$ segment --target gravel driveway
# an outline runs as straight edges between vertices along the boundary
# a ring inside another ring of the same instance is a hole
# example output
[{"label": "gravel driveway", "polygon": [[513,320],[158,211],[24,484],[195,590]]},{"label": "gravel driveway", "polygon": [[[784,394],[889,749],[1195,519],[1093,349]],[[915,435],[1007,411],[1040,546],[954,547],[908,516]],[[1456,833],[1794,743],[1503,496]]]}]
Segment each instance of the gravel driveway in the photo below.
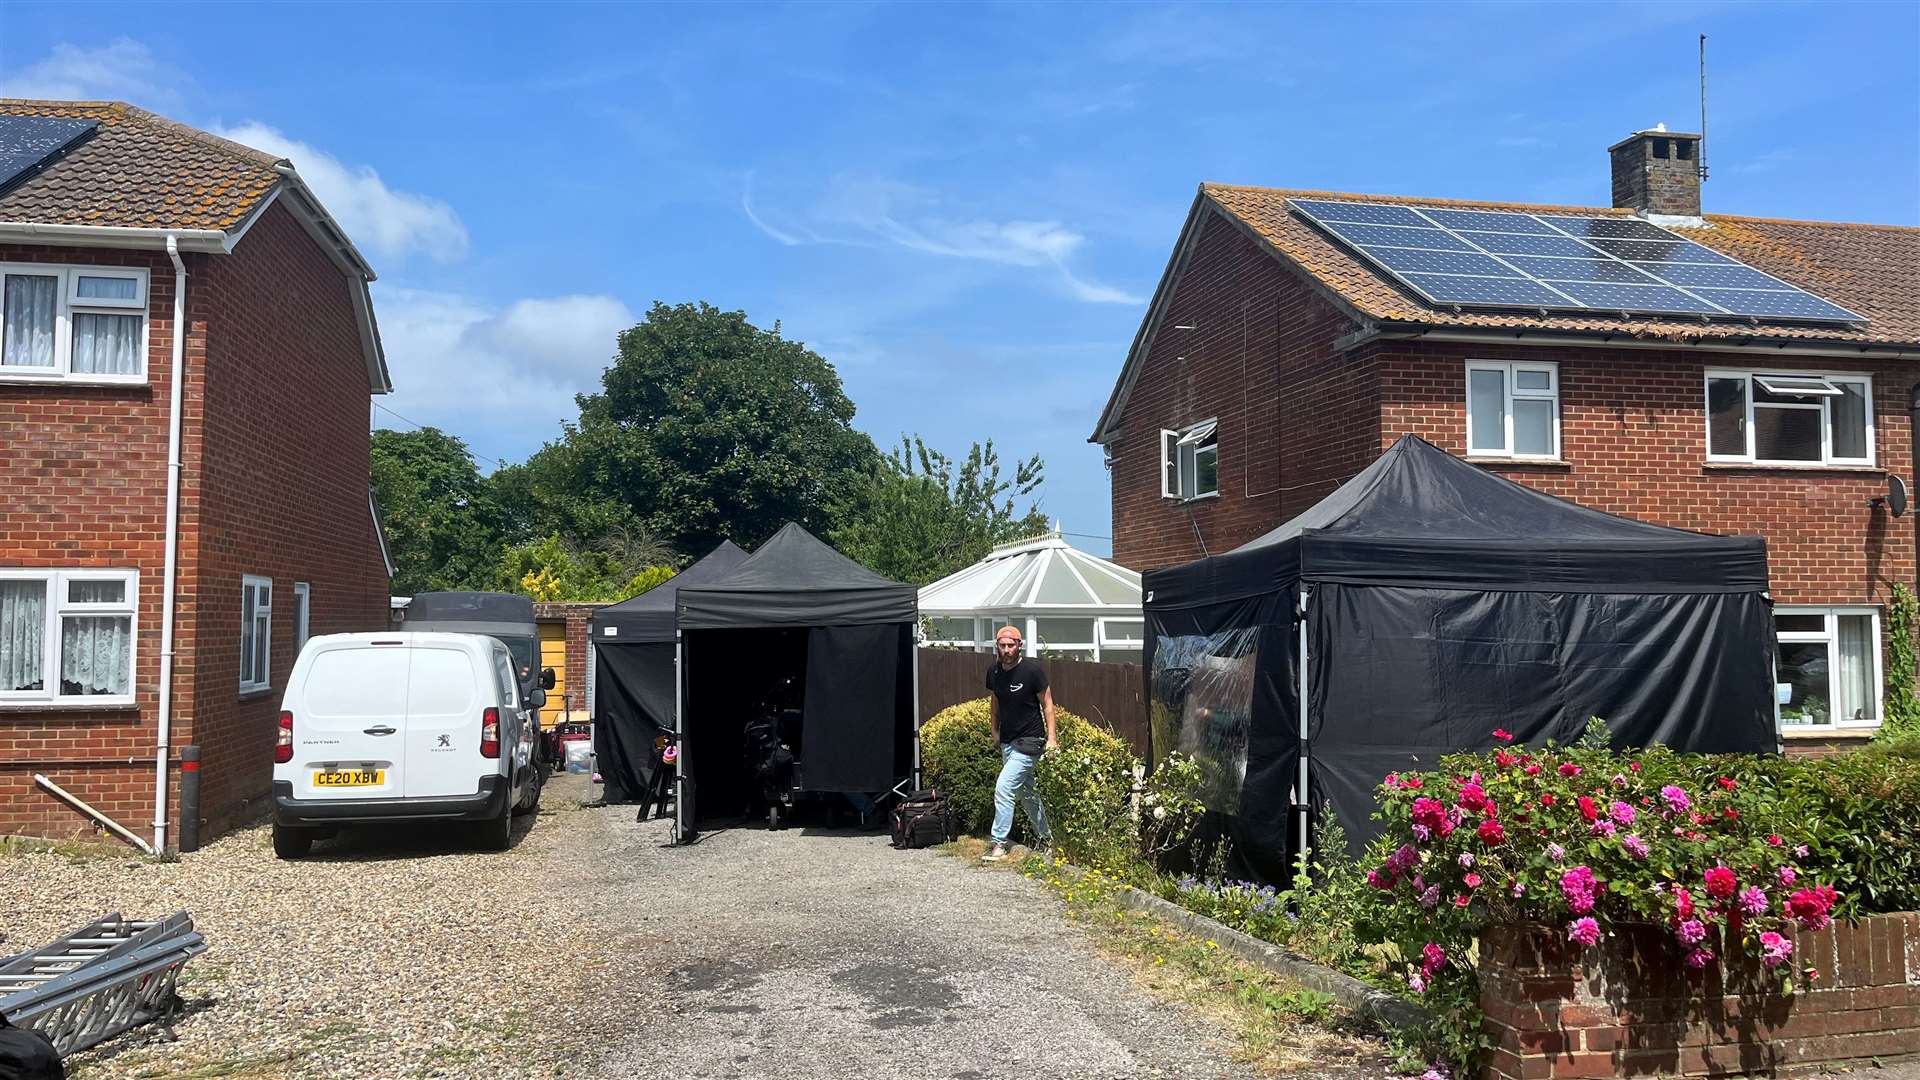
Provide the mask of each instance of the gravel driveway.
[{"label": "gravel driveway", "polygon": [[561,777],[507,854],[478,854],[425,829],[361,831],[321,844],[305,862],[276,862],[264,828],[239,833],[172,864],[129,858],[80,861],[50,852],[0,859],[0,953],[45,941],[108,909],[146,915],[189,909],[212,947],[189,965],[181,989],[191,1004],[171,1044],[152,1034],[124,1037],[74,1061],[78,1077],[213,1076],[509,1076],[881,1078],[1239,1077],[1226,1034],[1178,1006],[1155,1002],[1092,949],[1041,885],[932,851],[896,852],[875,834],[747,828],[709,832],[693,847],[668,848],[665,822],[635,823],[632,808],[578,809],[578,777]]}]

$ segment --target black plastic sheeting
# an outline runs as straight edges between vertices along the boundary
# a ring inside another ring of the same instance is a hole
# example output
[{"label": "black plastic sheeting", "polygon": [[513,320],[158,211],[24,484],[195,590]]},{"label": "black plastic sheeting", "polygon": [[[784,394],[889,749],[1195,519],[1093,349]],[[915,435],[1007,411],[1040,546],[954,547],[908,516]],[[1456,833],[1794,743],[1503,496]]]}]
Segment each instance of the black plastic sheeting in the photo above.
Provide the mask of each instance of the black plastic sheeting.
[{"label": "black plastic sheeting", "polygon": [[918,620],[917,588],[884,578],[847,558],[791,521],[728,575],[707,584],[680,588],[677,625],[683,630],[778,626],[864,625]]},{"label": "black plastic sheeting", "polygon": [[1298,819],[1291,813],[1299,759],[1297,607],[1304,586],[1309,657],[1309,797],[1337,814],[1356,852],[1376,834],[1374,788],[1389,771],[1430,767],[1445,752],[1492,747],[1495,727],[1515,733],[1517,743],[1571,742],[1595,715],[1607,719],[1617,746],[1662,744],[1692,752],[1774,751],[1772,682],[1774,643],[1763,540],[1753,537],[1716,537],[1616,518],[1516,485],[1408,435],[1367,469],[1304,514],[1235,552],[1144,575],[1152,755],[1181,750],[1201,761],[1209,807],[1223,817],[1234,848],[1229,874],[1277,883],[1289,878]]},{"label": "black plastic sheeting", "polygon": [[609,803],[644,802],[660,765],[653,746],[657,737],[672,730],[674,701],[674,644],[670,642],[644,642],[596,648],[594,739],[597,767],[605,782],[603,797]]},{"label": "black plastic sheeting", "polygon": [[866,626],[831,626],[811,628],[808,638],[801,762],[809,791],[876,792],[890,788],[901,775],[896,770],[896,748],[912,737],[911,725],[900,731],[898,700],[901,643],[911,631],[897,623]]}]

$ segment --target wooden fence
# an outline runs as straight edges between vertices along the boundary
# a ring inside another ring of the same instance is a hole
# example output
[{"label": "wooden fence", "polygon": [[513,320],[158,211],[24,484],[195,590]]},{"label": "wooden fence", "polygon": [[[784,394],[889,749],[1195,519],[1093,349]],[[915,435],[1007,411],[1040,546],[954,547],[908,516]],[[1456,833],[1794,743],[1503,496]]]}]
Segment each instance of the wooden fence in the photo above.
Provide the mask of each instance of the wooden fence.
[{"label": "wooden fence", "polygon": [[[1144,759],[1147,752],[1148,715],[1143,696],[1142,670],[1138,665],[1042,658],[1056,705],[1111,729]],[[922,722],[952,705],[986,696],[984,675],[994,660],[992,654],[941,648],[922,648],[918,651],[920,716]]]}]

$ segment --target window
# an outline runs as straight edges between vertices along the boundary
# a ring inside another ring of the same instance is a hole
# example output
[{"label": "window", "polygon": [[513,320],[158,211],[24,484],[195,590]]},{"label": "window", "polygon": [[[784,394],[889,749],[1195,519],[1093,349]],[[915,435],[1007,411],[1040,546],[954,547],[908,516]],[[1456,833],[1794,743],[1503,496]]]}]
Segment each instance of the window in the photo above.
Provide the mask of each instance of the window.
[{"label": "window", "polygon": [[132,704],[137,590],[137,572],[124,570],[0,570],[0,703],[81,703],[105,705]]},{"label": "window", "polygon": [[240,686],[242,692],[265,690],[270,687],[271,621],[272,579],[248,575],[243,577]]},{"label": "window", "polygon": [[1788,688],[1787,700],[1778,707],[1783,730],[1879,724],[1880,720],[1880,662],[1878,612],[1871,608],[1777,608],[1774,615],[1778,642],[1776,681]]},{"label": "window", "polygon": [[494,652],[494,672],[500,695],[500,699],[504,706],[511,708],[518,706],[515,694],[517,682],[511,656],[505,649],[499,649]]},{"label": "window", "polygon": [[1853,374],[1797,374],[1778,372],[1709,371],[1706,376],[1707,445],[1709,461],[1796,465],[1873,465],[1875,458],[1871,377]]},{"label": "window", "polygon": [[32,264],[0,264],[0,378],[70,379],[95,382],[142,382],[145,378],[148,272],[144,269],[105,267],[67,267]]},{"label": "window", "polygon": [[1468,455],[1553,459],[1558,457],[1560,433],[1557,365],[1552,363],[1471,361],[1466,365]]},{"label": "window", "polygon": [[1179,430],[1161,430],[1162,459],[1162,493],[1164,497],[1188,499],[1218,495],[1218,475],[1217,420],[1210,419]]},{"label": "window", "polygon": [[305,582],[296,582],[294,586],[295,620],[295,635],[296,657],[303,648],[310,636],[309,623],[311,585]]}]

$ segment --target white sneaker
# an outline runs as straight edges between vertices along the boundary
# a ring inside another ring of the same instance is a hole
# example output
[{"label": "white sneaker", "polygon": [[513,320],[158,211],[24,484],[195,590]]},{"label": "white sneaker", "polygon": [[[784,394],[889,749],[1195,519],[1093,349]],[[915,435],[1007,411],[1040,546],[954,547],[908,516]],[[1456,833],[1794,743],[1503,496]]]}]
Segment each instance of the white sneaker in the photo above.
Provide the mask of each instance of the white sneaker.
[{"label": "white sneaker", "polygon": [[1007,843],[994,842],[990,847],[988,851],[981,857],[983,862],[996,862],[1005,860],[1009,853]]}]

